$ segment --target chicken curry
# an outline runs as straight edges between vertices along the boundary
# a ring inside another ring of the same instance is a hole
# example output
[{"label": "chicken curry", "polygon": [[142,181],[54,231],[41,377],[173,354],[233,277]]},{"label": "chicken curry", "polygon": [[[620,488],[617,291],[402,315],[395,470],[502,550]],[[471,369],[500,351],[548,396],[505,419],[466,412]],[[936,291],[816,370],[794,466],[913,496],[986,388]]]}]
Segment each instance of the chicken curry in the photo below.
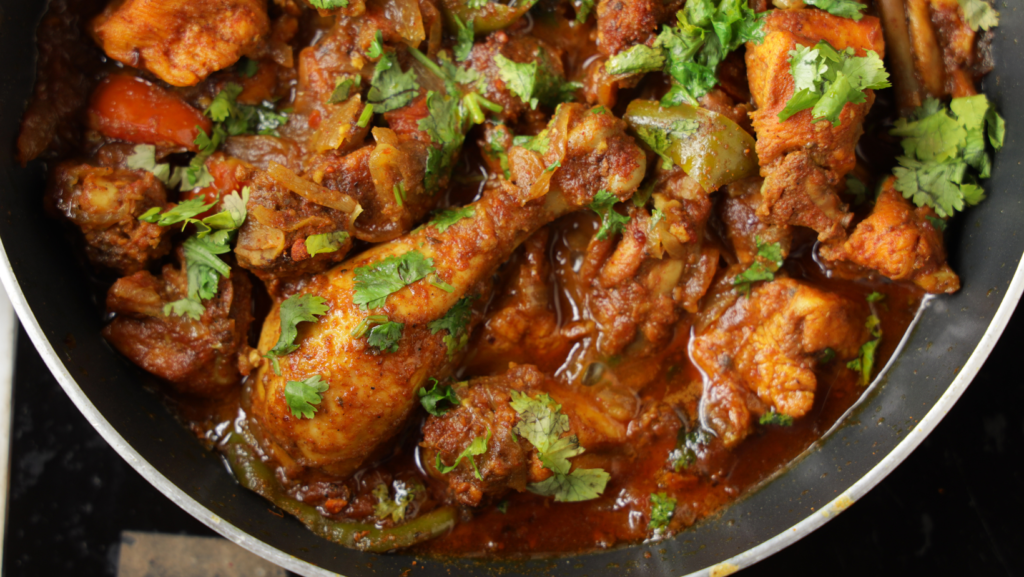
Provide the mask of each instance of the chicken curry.
[{"label": "chicken curry", "polygon": [[961,281],[947,263],[943,235],[948,220],[979,201],[1004,134],[1003,120],[976,86],[991,67],[990,43],[999,15],[983,0],[538,0],[503,3],[491,0],[54,0],[39,27],[39,75],[18,142],[20,162],[45,161],[50,176],[43,204],[65,227],[88,272],[106,280],[104,337],[122,356],[160,379],[169,404],[201,442],[222,453],[241,482],[337,544],[380,552],[409,547],[436,554],[505,556],[578,552],[670,536],[716,512],[780,470],[842,419],[893,355],[926,296],[957,292]]}]

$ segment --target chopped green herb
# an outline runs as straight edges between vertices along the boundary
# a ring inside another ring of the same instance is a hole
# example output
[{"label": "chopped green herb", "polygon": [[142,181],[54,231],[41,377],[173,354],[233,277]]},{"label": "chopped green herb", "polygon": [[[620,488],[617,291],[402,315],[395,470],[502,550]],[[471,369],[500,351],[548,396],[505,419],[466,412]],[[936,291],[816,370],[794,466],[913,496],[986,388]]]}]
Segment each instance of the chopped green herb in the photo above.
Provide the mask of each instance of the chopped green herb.
[{"label": "chopped green herb", "polygon": [[397,204],[400,207],[402,207],[406,198],[406,193],[405,188],[403,182],[397,182],[393,187],[393,194]]},{"label": "chopped green herb", "polygon": [[576,21],[581,24],[585,22],[595,6],[597,0],[573,0],[573,5],[576,12]]},{"label": "chopped green herb", "polygon": [[812,122],[829,121],[834,126],[840,125],[840,114],[847,103],[858,104],[866,101],[866,89],[877,90],[891,86],[888,74],[879,55],[869,49],[864,57],[857,57],[852,46],[840,53],[826,41],[822,40],[815,47],[801,46],[789,53],[791,70],[794,81],[794,93],[783,110],[777,115],[782,122],[804,109],[812,109]]},{"label": "chopped green herb", "polygon": [[353,89],[360,88],[362,77],[357,75],[339,77],[335,82],[335,88],[328,100],[329,103],[336,104],[346,101],[353,93]]},{"label": "chopped green herb", "polygon": [[866,296],[866,300],[870,303],[874,303],[879,302],[885,299],[886,295],[882,293],[876,292],[872,292]]},{"label": "chopped green herb", "polygon": [[863,17],[863,12],[867,6],[856,0],[805,0],[806,4],[811,5],[828,12],[833,15],[852,19],[859,22]]},{"label": "chopped green herb", "polygon": [[245,78],[251,78],[255,76],[259,69],[259,62],[255,60],[246,57],[242,57],[237,66],[238,73]]},{"label": "chopped green herb", "polygon": [[476,478],[482,480],[483,478],[473,457],[484,454],[487,450],[488,444],[492,436],[492,432],[489,428],[485,436],[481,436],[475,437],[465,450],[460,453],[454,463],[449,466],[443,464],[439,453],[436,454],[436,461],[435,466],[441,474],[447,474],[456,469],[463,459],[467,459],[472,466]]},{"label": "chopped green herb", "polygon": [[430,221],[429,225],[434,227],[437,231],[442,233],[460,220],[475,216],[475,208],[471,206],[446,209],[441,211]]},{"label": "chopped green herb", "polygon": [[562,166],[560,161],[556,161],[544,169],[547,172],[552,172],[556,169]]},{"label": "chopped green herb", "polygon": [[691,119],[676,120],[668,130],[658,127],[651,127],[639,126],[635,128],[637,136],[662,158],[662,169],[668,170],[673,166],[674,160],[668,153],[669,148],[677,141],[696,134],[700,124],[695,120]]},{"label": "chopped green herb", "polygon": [[459,404],[459,399],[455,392],[454,388],[449,385],[441,385],[437,379],[431,377],[431,389],[427,391],[426,387],[420,387],[418,394],[422,406],[430,415],[437,416],[443,415],[449,410]]},{"label": "chopped green herb", "polygon": [[655,530],[665,529],[673,517],[677,499],[668,497],[666,493],[652,493],[650,497],[651,508],[649,528]]},{"label": "chopped green herb", "polygon": [[528,490],[542,496],[553,496],[556,502],[575,502],[595,499],[603,493],[610,478],[610,474],[599,468],[592,469],[577,469],[568,474],[556,474],[541,482],[528,485]]},{"label": "chopped green herb", "polygon": [[170,186],[171,170],[169,163],[156,163],[155,156],[156,146],[147,144],[139,144],[134,147],[134,152],[126,158],[126,163],[128,168],[136,170],[145,170],[151,173],[164,184]]},{"label": "chopped green herb", "polygon": [[524,63],[515,62],[498,53],[493,59],[498,67],[498,76],[508,87],[510,91],[535,110],[540,103],[553,106],[571,99],[575,91],[582,87],[580,83],[566,82],[560,75],[556,74],[549,60],[550,56],[543,52],[538,51],[533,61]]},{"label": "chopped green herb", "polygon": [[321,394],[327,391],[329,387],[328,383],[322,380],[321,375],[315,375],[301,381],[287,381],[284,392],[286,402],[293,416],[297,418],[305,418],[312,419],[317,411],[317,407],[322,401]]},{"label": "chopped green herb", "polygon": [[461,129],[462,122],[457,99],[444,97],[433,91],[427,93],[426,103],[429,115],[418,122],[419,129],[427,133],[438,147],[432,147],[428,152],[424,185],[427,192],[436,192],[442,180],[450,173],[456,157],[464,141],[464,135]]},{"label": "chopped green herb", "polygon": [[661,70],[665,64],[665,51],[659,47],[650,47],[643,44],[637,44],[609,58],[605,65],[606,72],[610,75],[624,75],[649,72]]},{"label": "chopped green herb", "polygon": [[464,297],[459,300],[448,310],[444,316],[428,323],[428,327],[432,334],[436,334],[444,329],[449,333],[442,338],[447,348],[447,353],[450,359],[467,344],[469,335],[466,329],[472,316],[472,297]]},{"label": "chopped green herb", "polygon": [[459,62],[464,61],[469,57],[474,44],[475,33],[473,20],[469,20],[465,25],[456,13],[452,12],[452,18],[457,28],[456,43],[453,49],[454,59]]},{"label": "chopped green herb", "polygon": [[384,53],[382,30],[377,30],[375,33],[370,46],[366,53],[367,56],[372,59],[380,58]]},{"label": "chopped green herb", "polygon": [[309,256],[313,257],[319,254],[332,253],[341,249],[350,236],[346,231],[337,231],[336,232],[312,235],[306,238],[304,242],[306,250]]},{"label": "chopped green herb", "polygon": [[762,243],[759,237],[755,237],[757,248],[757,255],[754,262],[745,270],[733,279],[733,285],[742,292],[749,293],[752,283],[762,281],[769,281],[774,280],[774,274],[782,265],[784,261],[782,247],[779,242],[768,244]]},{"label": "chopped green herb", "polygon": [[993,9],[989,3],[984,0],[958,0],[959,5],[963,11],[964,17],[969,26],[973,31],[977,31],[979,28],[986,31],[999,25],[999,13]]},{"label": "chopped green herb", "polygon": [[946,229],[946,223],[943,219],[927,215],[926,214],[925,218],[935,229],[941,232]]},{"label": "chopped green herb", "polygon": [[498,67],[498,75],[506,84],[511,92],[520,98],[535,110],[540,100],[533,95],[536,89],[536,80],[538,65],[536,61],[524,63],[515,62],[498,53],[493,59]]},{"label": "chopped green herb", "polygon": [[388,321],[371,327],[367,339],[367,343],[381,352],[389,352],[394,353],[398,351],[399,346],[399,342],[403,334],[404,324],[392,321]]},{"label": "chopped green herb", "polygon": [[622,231],[625,225],[629,222],[630,218],[618,212],[614,209],[615,204],[619,202],[618,198],[606,190],[600,190],[595,196],[589,207],[601,217],[601,224],[595,236],[596,240],[603,240]]},{"label": "chopped green herb", "polygon": [[414,100],[419,94],[420,88],[416,80],[415,70],[411,69],[406,72],[402,72],[395,52],[386,52],[377,63],[371,81],[371,86],[367,95],[367,102],[373,106],[372,113],[384,113],[404,107]]},{"label": "chopped green herb", "polygon": [[542,155],[546,153],[550,145],[550,136],[546,129],[535,136],[518,135],[513,138],[513,145],[521,147],[538,153]]},{"label": "chopped green herb", "polygon": [[466,0],[466,4],[468,8],[474,10],[478,10],[484,8],[488,4],[489,0]]},{"label": "chopped green herb", "polygon": [[169,226],[175,224],[182,223],[186,226],[191,222],[195,220],[194,217],[212,208],[216,203],[216,201],[208,204],[204,203],[204,197],[198,197],[187,200],[181,202],[174,207],[160,214],[159,207],[154,207],[149,210],[139,217],[139,220],[161,226]]},{"label": "chopped green herb", "polygon": [[165,304],[163,310],[163,315],[168,316],[174,315],[181,316],[187,316],[193,320],[199,321],[205,312],[205,308],[200,302],[186,298]]},{"label": "chopped green herb", "polygon": [[696,462],[698,453],[704,447],[710,444],[711,440],[711,435],[703,429],[696,429],[688,433],[685,428],[681,428],[678,433],[676,447],[669,455],[669,462],[673,465],[673,469],[677,472],[690,467]]},{"label": "chopped green herb", "polygon": [[364,310],[383,306],[387,297],[407,286],[422,279],[436,270],[433,265],[433,259],[424,257],[420,252],[413,250],[399,256],[390,256],[374,264],[355,268],[354,274],[354,291],[353,302]]},{"label": "chopped green herb", "polygon": [[983,189],[977,184],[978,180],[988,178],[991,172],[991,159],[986,147],[987,140],[995,150],[1001,149],[1005,129],[1002,119],[983,94],[953,99],[948,110],[936,100],[930,99],[909,119],[898,119],[891,134],[901,137],[905,155],[897,158],[898,166],[892,170],[896,178],[895,188],[918,206],[931,206],[940,217],[949,217],[968,206],[975,205],[985,198]]},{"label": "chopped green herb", "polygon": [[861,346],[857,358],[847,363],[847,367],[852,370],[860,372],[861,376],[860,381],[862,386],[866,386],[870,383],[875,359],[875,355],[877,348],[880,343],[882,335],[880,324],[880,320],[874,315],[870,315],[865,325],[869,329],[873,339],[866,342]]},{"label": "chopped green herb", "polygon": [[772,425],[788,427],[793,425],[794,421],[792,416],[783,414],[772,410],[761,415],[759,422],[762,425]]},{"label": "chopped green herb", "polygon": [[280,375],[279,358],[291,353],[300,347],[294,343],[297,336],[297,325],[302,322],[316,322],[318,317],[326,314],[328,310],[327,301],[322,297],[307,294],[290,296],[279,307],[280,333],[277,343],[264,357],[271,360],[275,373]]},{"label": "chopped green herb", "polygon": [[508,136],[507,130],[503,125],[499,125],[487,133],[488,140],[487,147],[481,149],[484,154],[492,158],[496,158],[500,164],[503,174],[506,179],[510,179],[511,177],[508,155],[505,147],[502,143]]},{"label": "chopped green herb", "polygon": [[409,483],[396,479],[393,483],[395,491],[394,499],[390,498],[388,486],[384,484],[377,485],[371,493],[378,501],[374,508],[374,515],[380,520],[386,520],[389,516],[395,524],[402,522],[405,518],[407,508],[418,494],[422,494],[426,490],[422,485]]},{"label": "chopped green herb", "polygon": [[428,283],[437,288],[449,293],[453,293],[455,290],[454,286],[446,282],[437,275],[431,275],[428,279]]},{"label": "chopped green herb", "polygon": [[226,237],[214,238],[200,238],[196,236],[191,236],[182,245],[188,282],[188,298],[198,302],[210,299],[216,295],[219,284],[219,277],[228,278],[230,274],[230,267],[216,255],[227,253],[231,250]]},{"label": "chopped green herb", "polygon": [[835,350],[830,347],[827,347],[820,352],[818,356],[818,362],[821,364],[827,364],[834,360],[836,356]]}]

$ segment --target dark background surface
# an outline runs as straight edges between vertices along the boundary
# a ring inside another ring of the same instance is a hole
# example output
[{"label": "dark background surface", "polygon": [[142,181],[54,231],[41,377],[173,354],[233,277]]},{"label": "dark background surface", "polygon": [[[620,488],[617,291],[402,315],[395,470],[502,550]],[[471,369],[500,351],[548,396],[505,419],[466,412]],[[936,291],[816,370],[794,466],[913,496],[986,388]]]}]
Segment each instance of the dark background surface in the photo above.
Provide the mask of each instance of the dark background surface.
[{"label": "dark background surface", "polygon": [[[845,576],[927,574],[936,575],[1024,575],[1024,419],[1024,384],[1020,351],[1024,338],[1024,306],[1014,316],[989,360],[944,421],[901,466],[853,507],[802,541],[746,571],[744,575],[820,575]],[[20,331],[14,389],[11,486],[2,572],[8,577],[56,575],[115,576],[120,531],[132,530],[209,535],[215,534],[169,501],[122,460],[97,434],[62,391],[24,334]]]}]

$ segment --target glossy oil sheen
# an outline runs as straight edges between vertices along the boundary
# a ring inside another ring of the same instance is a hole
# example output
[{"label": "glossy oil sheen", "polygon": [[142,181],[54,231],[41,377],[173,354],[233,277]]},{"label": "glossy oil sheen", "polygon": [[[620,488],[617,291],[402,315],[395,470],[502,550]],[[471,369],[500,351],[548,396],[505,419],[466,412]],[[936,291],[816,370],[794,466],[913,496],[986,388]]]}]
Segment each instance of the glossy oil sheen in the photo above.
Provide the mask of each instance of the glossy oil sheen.
[{"label": "glossy oil sheen", "polygon": [[931,299],[917,326],[909,334],[903,351],[848,420],[775,480],[712,519],[666,541],[565,558],[519,562],[418,559],[406,554],[380,556],[349,550],[316,537],[293,518],[273,515],[264,499],[239,488],[216,454],[205,450],[142,383],[153,383],[152,377],[122,359],[100,338],[101,310],[59,227],[42,212],[43,165],[36,163],[23,170],[14,162],[13,149],[22,112],[31,94],[35,65],[34,31],[47,3],[21,0],[0,0],[0,101],[0,238],[20,287],[44,335],[96,413],[87,415],[95,424],[100,416],[144,459],[178,489],[161,488],[180,504],[185,494],[217,516],[200,520],[225,533],[235,527],[280,553],[274,560],[309,573],[288,556],[343,575],[394,575],[415,566],[416,575],[488,575],[500,572],[571,575],[680,575],[706,568],[768,541],[821,510],[876,466],[937,402],[976,347],[1001,302],[1024,251],[1024,198],[1022,194],[1024,143],[1016,139],[1017,127],[1024,126],[1024,98],[1020,92],[1024,74],[1024,45],[1013,43],[1013,31],[1024,28],[1024,11],[1005,9],[994,43],[996,68],[982,86],[1007,120],[1006,148],[996,156],[992,179],[986,183],[987,200],[952,222],[947,233],[951,266],[962,276],[963,288],[959,294]]}]

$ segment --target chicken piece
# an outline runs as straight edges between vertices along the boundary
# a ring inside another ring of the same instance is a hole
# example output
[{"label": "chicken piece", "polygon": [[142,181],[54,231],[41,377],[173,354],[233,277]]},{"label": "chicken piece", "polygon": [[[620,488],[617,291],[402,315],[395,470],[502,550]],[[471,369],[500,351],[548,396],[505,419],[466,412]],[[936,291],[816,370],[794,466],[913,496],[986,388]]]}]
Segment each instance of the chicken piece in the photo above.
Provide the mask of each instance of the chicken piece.
[{"label": "chicken piece", "polygon": [[[563,214],[586,207],[601,188],[623,199],[629,198],[642,180],[646,167],[645,154],[625,132],[625,123],[606,112],[585,110],[581,105],[561,106],[549,129],[550,143],[546,156],[513,147],[511,172],[516,185],[506,182],[469,206],[471,214],[442,231],[430,224],[388,243],[378,245],[325,273],[312,277],[300,292],[325,298],[329,311],[317,321],[301,327],[296,351],[280,359],[280,376],[263,364],[256,375],[247,381],[247,395],[254,428],[264,448],[296,475],[306,466],[335,476],[349,476],[400,430],[416,406],[416,392],[430,377],[445,378],[461,357],[457,338],[445,328],[431,330],[429,324],[445,317],[460,300],[469,296],[473,312],[461,324],[466,335],[480,322],[479,310],[487,302],[493,273],[530,234]],[[398,287],[385,289],[381,302],[363,312],[354,289],[367,290],[366,269],[378,270],[385,259],[409,259],[422,258],[421,276],[399,271]],[[296,419],[284,398],[286,382],[305,379],[315,374],[321,375],[328,387],[313,419]],[[390,321],[404,324],[396,352],[381,352],[353,333],[369,314],[386,315]],[[279,307],[273,307],[264,324],[259,350],[265,354],[279,340]],[[561,167],[547,173],[543,168],[560,161]]]},{"label": "chicken piece", "polygon": [[[268,172],[260,172],[253,181],[247,206],[248,216],[240,230],[234,252],[240,266],[251,271],[274,289],[277,281],[290,279],[301,275],[321,272],[342,261],[351,247],[350,214],[303,197],[288,188]],[[310,256],[307,240],[316,235],[327,235],[319,237],[333,249]]]},{"label": "chicken piece", "polygon": [[618,242],[613,238],[591,240],[579,277],[586,293],[583,299],[598,327],[597,349],[601,356],[617,355],[636,340],[638,332],[643,338],[642,345],[655,349],[670,341],[682,311],[696,312],[699,301],[712,283],[719,257],[717,249],[703,244],[705,226],[713,205],[697,183],[680,170],[675,170],[656,184],[652,198],[660,216],[656,220],[644,209],[630,209],[631,217]]},{"label": "chicken piece", "polygon": [[836,266],[836,273],[845,278],[857,278],[870,275],[874,270],[893,281],[911,281],[929,293],[953,293],[960,289],[959,277],[947,265],[942,234],[928,218],[938,219],[930,207],[915,208],[894,188],[895,178],[890,176],[884,184],[871,214],[857,225],[851,236],[845,242],[821,245],[820,254],[823,259]]},{"label": "chicken piece", "polygon": [[240,383],[239,355],[245,353],[249,326],[252,322],[251,303],[251,286],[245,271],[233,270],[229,279],[221,279],[216,297],[203,303],[205,311],[199,320],[165,313],[165,305],[186,298],[188,289],[187,272],[167,264],[158,278],[145,270],[118,280],[107,293],[107,311],[117,315],[103,331],[104,337],[119,351],[143,369],[171,383],[175,390],[184,394],[211,398],[225,395]]},{"label": "chicken piece", "polygon": [[659,25],[666,16],[675,12],[658,0],[599,0],[596,11],[598,32],[597,41],[598,48],[605,56],[613,56],[637,44],[651,44],[656,37]]},{"label": "chicken piece", "polygon": [[[701,415],[728,447],[734,446],[749,434],[752,413],[759,416],[771,408],[782,414],[797,418],[804,416],[812,408],[817,382],[814,371],[817,360],[815,353],[830,347],[841,360],[853,359],[869,336],[865,323],[869,312],[866,303],[856,303],[789,278],[778,278],[754,288],[748,297],[741,297],[729,286],[724,297],[733,299],[731,306],[708,307],[702,325],[690,345],[691,358],[706,374]],[[724,286],[731,285],[732,275],[726,275]]]},{"label": "chicken piece", "polygon": [[778,116],[794,93],[794,81],[790,70],[789,53],[799,45],[812,46],[820,40],[826,40],[839,51],[852,46],[860,57],[869,49],[884,57],[881,25],[876,17],[867,16],[859,21],[835,16],[819,9],[770,11],[764,21],[765,40],[760,44],[748,43],[746,58],[750,89],[758,109],[751,114],[757,137],[757,151],[762,175],[765,179],[758,216],[768,224],[806,226],[817,231],[821,241],[843,238],[852,216],[838,197],[837,189],[856,164],[855,148],[862,131],[863,120],[874,100],[874,91],[866,90],[866,102],[859,104],[847,103],[840,116],[841,124],[835,128],[828,121],[812,122],[812,110],[804,110],[782,122]]},{"label": "chicken piece", "polygon": [[176,86],[193,86],[214,72],[231,66],[244,55],[254,55],[271,30],[265,0],[205,0],[201,2],[183,2],[179,0],[114,0],[91,22],[91,35],[109,57],[132,67],[144,68],[169,84]]},{"label": "chicken piece", "polygon": [[465,364],[472,366],[475,361],[489,365],[498,364],[501,360],[530,359],[530,363],[554,370],[563,361],[573,341],[561,333],[552,297],[552,288],[549,283],[551,268],[547,256],[550,231],[544,227],[526,240],[518,256],[511,261],[511,273],[490,307],[480,335]]},{"label": "chicken piece", "polygon": [[762,202],[760,191],[764,179],[758,177],[754,177],[727,185],[727,194],[718,202],[717,211],[718,217],[724,228],[725,236],[731,244],[739,263],[748,266],[754,262],[758,252],[757,241],[769,245],[777,243],[781,246],[783,259],[789,254],[792,242],[792,228],[785,225],[769,225],[762,222],[757,216],[757,210]]},{"label": "chicken piece", "polygon": [[89,259],[95,266],[114,270],[125,276],[143,269],[152,261],[168,253],[171,249],[170,236],[173,230],[137,220],[140,215],[157,206],[162,210],[167,207],[166,192],[162,183],[149,172],[129,170],[67,161],[54,170],[47,192],[46,200],[51,210],[63,216],[80,228],[85,237],[85,250]]},{"label": "chicken piece", "polygon": [[500,69],[496,61],[498,55],[518,63],[538,63],[536,95],[540,104],[550,107],[556,106],[562,99],[559,90],[565,80],[561,50],[531,36],[510,37],[505,31],[497,31],[488,36],[486,42],[476,43],[462,67],[474,70],[482,75],[485,88],[481,95],[504,108],[498,115],[503,122],[517,124],[528,119],[542,124],[544,116],[512,92],[500,75]]},{"label": "chicken piece", "polygon": [[[447,480],[451,497],[461,504],[474,507],[498,499],[511,490],[525,492],[528,483],[538,483],[552,476],[552,471],[544,467],[536,448],[525,438],[514,433],[513,429],[520,421],[520,416],[510,405],[513,390],[535,398],[543,392],[550,395],[569,419],[569,428],[561,437],[576,437],[579,446],[590,452],[622,446],[627,440],[627,426],[609,417],[586,395],[578,394],[547,377],[531,365],[512,365],[504,375],[493,377],[484,377],[454,386],[461,403],[442,415],[428,417],[423,427],[423,461],[432,474]],[[452,464],[476,437],[486,436],[489,431],[491,435],[485,453],[472,458],[482,478],[477,478],[472,464],[465,459],[451,472],[443,474],[435,467],[438,459],[445,465]]]}]

